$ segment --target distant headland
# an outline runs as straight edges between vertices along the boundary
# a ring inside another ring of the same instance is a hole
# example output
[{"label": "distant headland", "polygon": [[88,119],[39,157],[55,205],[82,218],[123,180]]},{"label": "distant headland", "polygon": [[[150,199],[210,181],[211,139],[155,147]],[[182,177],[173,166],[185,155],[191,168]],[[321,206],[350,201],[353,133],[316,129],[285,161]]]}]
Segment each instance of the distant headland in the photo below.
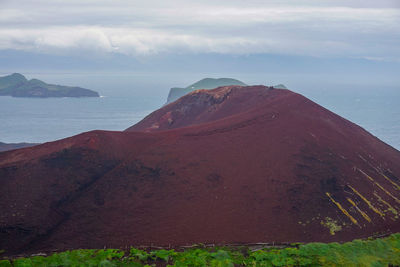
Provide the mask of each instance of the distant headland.
[{"label": "distant headland", "polygon": [[205,78],[188,86],[184,88],[175,87],[170,89],[167,101],[167,104],[173,102],[179,98],[185,95],[190,92],[200,89],[213,89],[222,86],[235,85],[246,86],[246,84],[238,80],[230,78],[220,78],[216,79],[212,78]]},{"label": "distant headland", "polygon": [[79,87],[75,87],[67,86],[60,85],[48,84],[40,80],[36,79],[27,80],[26,77],[19,73],[15,73],[7,76],[0,77],[0,96],[25,97],[43,98],[54,97],[99,97],[99,93],[95,91]]},{"label": "distant headland", "polygon": [[38,143],[6,143],[0,142],[0,152],[2,152],[17,149],[38,145]]},{"label": "distant headland", "polygon": [[[167,100],[166,105],[193,91],[200,89],[212,89],[223,86],[231,86],[233,85],[246,86],[248,85],[239,80],[231,78],[204,78],[184,88],[174,87],[170,89]],[[272,86],[277,89],[288,89],[283,84],[279,84],[279,85]]]}]

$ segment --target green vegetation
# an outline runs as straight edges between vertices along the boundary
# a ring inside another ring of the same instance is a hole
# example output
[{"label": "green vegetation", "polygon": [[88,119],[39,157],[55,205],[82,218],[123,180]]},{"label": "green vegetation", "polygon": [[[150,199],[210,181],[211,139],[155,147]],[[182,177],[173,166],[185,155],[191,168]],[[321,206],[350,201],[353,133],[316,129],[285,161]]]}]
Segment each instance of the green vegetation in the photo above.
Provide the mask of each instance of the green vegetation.
[{"label": "green vegetation", "polygon": [[131,248],[129,252],[114,249],[98,250],[78,250],[56,253],[48,257],[38,256],[32,256],[28,258],[20,258],[9,260],[0,260],[0,266],[16,266],[20,267],[37,266],[159,266],[217,266],[221,267],[228,266],[390,266],[400,266],[400,234],[394,234],[388,237],[379,239],[357,240],[343,244],[335,243],[323,244],[325,243],[295,244],[291,247],[281,249],[269,248],[253,251],[246,247],[233,247],[193,248],[182,251],[168,250],[159,250],[147,251]]}]

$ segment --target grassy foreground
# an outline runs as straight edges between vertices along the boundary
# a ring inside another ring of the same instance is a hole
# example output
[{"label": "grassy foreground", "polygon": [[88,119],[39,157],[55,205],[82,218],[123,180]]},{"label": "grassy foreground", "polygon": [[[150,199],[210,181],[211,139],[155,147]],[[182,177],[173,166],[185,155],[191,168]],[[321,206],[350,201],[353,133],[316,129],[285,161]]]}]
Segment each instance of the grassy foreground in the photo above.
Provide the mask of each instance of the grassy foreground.
[{"label": "grassy foreground", "polygon": [[32,256],[28,258],[20,258],[9,260],[0,260],[0,266],[16,266],[20,267],[31,266],[127,266],[225,266],[400,266],[400,234],[394,234],[386,238],[365,240],[355,240],[344,244],[334,243],[313,243],[280,249],[270,248],[255,251],[251,251],[247,248],[218,247],[210,248],[195,248],[182,251],[168,250],[160,250],[146,251],[133,248],[128,252],[115,249],[95,250],[89,249],[68,251],[59,253],[55,253],[50,256]]}]

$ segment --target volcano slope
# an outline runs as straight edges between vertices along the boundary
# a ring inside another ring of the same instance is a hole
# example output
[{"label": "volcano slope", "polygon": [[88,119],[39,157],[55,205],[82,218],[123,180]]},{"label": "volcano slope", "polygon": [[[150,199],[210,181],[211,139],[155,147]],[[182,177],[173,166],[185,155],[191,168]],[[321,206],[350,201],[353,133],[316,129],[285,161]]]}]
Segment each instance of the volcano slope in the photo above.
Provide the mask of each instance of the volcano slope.
[{"label": "volcano slope", "polygon": [[382,142],[358,126],[325,109],[302,96],[287,90],[273,89],[262,86],[232,86],[208,90],[195,91],[151,114],[141,122],[124,132],[95,131],[29,148],[0,153],[0,247],[10,254],[57,249],[119,247],[131,245],[181,246],[198,243],[230,244],[235,243],[276,242],[343,241],[384,233],[399,232],[400,192],[400,152]]}]

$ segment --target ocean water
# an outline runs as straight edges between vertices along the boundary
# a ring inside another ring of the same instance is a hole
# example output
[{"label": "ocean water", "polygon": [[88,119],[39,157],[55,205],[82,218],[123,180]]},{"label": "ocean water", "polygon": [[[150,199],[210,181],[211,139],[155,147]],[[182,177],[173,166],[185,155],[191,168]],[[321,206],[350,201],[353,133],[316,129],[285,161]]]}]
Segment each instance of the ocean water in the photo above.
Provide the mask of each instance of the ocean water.
[{"label": "ocean water", "polygon": [[349,86],[348,90],[340,91],[333,91],[328,88],[317,92],[313,90],[303,92],[303,94],[315,102],[343,117],[357,124],[386,143],[400,151],[400,88],[392,87],[374,87],[370,88],[364,87],[356,88]]},{"label": "ocean water", "polygon": [[257,75],[223,74],[216,75],[198,74],[160,74],[128,73],[123,74],[95,73],[22,73],[28,78],[38,78],[50,83],[80,86],[98,91],[103,96],[99,98],[52,98],[44,99],[0,97],[0,142],[12,143],[17,142],[47,142],[78,134],[82,132],[98,129],[105,130],[123,130],[134,124],[164,104],[170,87],[186,86],[204,77],[232,77],[237,78],[249,84],[271,84],[284,83],[292,90],[302,94],[321,105],[347,119],[356,123],[390,145],[400,150],[400,87],[392,84],[385,85],[355,84],[350,81],[341,84],[326,82],[315,82],[315,79],[302,77],[294,80],[293,76],[275,75],[274,79],[264,79],[272,75],[262,74]]}]

